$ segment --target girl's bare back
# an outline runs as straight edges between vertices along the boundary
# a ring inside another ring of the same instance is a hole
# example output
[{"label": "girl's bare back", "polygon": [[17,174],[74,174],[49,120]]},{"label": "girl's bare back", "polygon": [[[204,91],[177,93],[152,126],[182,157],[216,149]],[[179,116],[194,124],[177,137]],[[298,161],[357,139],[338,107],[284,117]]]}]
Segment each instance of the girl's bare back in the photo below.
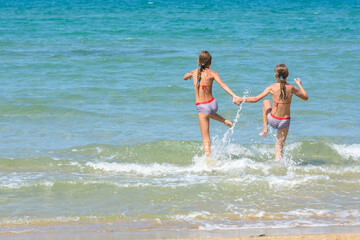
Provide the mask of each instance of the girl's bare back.
[{"label": "girl's bare back", "polygon": [[281,92],[280,83],[275,83],[270,86],[270,93],[272,94],[273,106],[271,113],[275,116],[282,118],[286,118],[290,117],[290,107],[294,90],[296,89],[295,86],[286,83],[285,85],[286,93],[286,99],[282,99],[280,98]]},{"label": "girl's bare back", "polygon": [[201,74],[201,79],[200,86],[198,89],[197,84],[197,77],[199,69],[196,69],[191,72],[193,80],[194,88],[196,99],[196,103],[201,102],[205,102],[213,98],[212,93],[212,87],[214,79],[214,73],[217,73],[209,68],[205,68]]}]

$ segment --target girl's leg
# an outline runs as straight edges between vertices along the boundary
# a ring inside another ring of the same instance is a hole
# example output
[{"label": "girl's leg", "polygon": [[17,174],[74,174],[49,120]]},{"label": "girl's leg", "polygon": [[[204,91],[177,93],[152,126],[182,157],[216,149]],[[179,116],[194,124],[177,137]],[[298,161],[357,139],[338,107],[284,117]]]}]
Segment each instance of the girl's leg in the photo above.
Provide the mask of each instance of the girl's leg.
[{"label": "girl's leg", "polygon": [[267,135],[268,129],[268,123],[267,116],[271,111],[272,109],[271,102],[267,99],[263,101],[263,107],[262,111],[263,119],[263,132],[259,133],[259,136],[264,137],[268,136]]},{"label": "girl's leg", "polygon": [[208,114],[198,113],[199,123],[202,136],[203,140],[203,145],[204,151],[207,157],[209,157],[211,152],[210,146],[211,144],[210,139],[209,128],[210,116],[212,115]]},{"label": "girl's leg", "polygon": [[223,117],[218,114],[214,114],[210,115],[210,117],[211,118],[218,121],[223,123],[229,127],[232,127],[233,125],[233,123],[229,120],[224,119]]},{"label": "girl's leg", "polygon": [[282,157],[283,149],[287,135],[288,135],[289,127],[287,127],[285,128],[277,131],[277,141],[275,147],[275,161],[280,161]]}]

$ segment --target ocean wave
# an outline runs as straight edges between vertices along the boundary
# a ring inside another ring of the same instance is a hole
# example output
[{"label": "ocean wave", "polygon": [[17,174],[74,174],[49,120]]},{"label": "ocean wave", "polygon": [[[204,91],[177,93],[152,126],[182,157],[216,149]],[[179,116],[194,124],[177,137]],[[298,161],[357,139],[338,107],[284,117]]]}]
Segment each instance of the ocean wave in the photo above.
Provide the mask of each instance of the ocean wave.
[{"label": "ocean wave", "polygon": [[102,162],[94,163],[90,162],[73,164],[75,170],[83,169],[81,173],[66,171],[62,172],[60,167],[55,173],[47,172],[18,172],[10,174],[3,174],[0,178],[0,188],[5,189],[20,189],[31,188],[44,189],[55,188],[60,191],[70,191],[85,188],[86,185],[97,185],[110,187],[109,190],[117,188],[141,188],[145,189],[166,188],[190,188],[197,185],[215,189],[217,185],[225,189],[229,189],[239,187],[246,187],[249,191],[253,191],[257,188],[268,188],[275,192],[280,192],[284,190],[297,189],[301,187],[307,188],[310,186],[323,186],[323,188],[329,188],[340,183],[343,187],[360,185],[360,181],[357,177],[360,171],[359,167],[350,167],[343,169],[332,166],[327,167],[321,166],[297,166],[277,165],[276,163],[269,165],[253,162],[247,159],[228,162],[223,162],[217,163],[203,159],[193,165],[187,166],[178,166],[170,164],[127,164]]},{"label": "ocean wave", "polygon": [[[160,141],[158,142],[127,146],[92,145],[57,151],[47,151],[48,156],[21,158],[0,158],[0,191],[9,192],[17,190],[21,192],[42,191],[49,191],[68,193],[79,190],[93,194],[98,188],[103,189],[105,195],[120,191],[129,191],[133,189],[141,189],[145,191],[162,191],[167,192],[176,191],[199,188],[206,192],[224,192],[255,195],[260,198],[268,193],[281,195],[285,192],[300,190],[304,192],[321,190],[334,191],[333,198],[342,199],[341,193],[336,190],[341,186],[342,191],[351,192],[351,189],[358,188],[360,183],[358,176],[360,172],[360,167],[357,154],[359,150],[359,145],[338,145],[334,143],[314,142],[297,142],[288,144],[286,159],[281,162],[275,162],[272,157],[273,145],[252,145],[248,146],[232,144],[222,147],[214,146],[215,158],[209,158],[194,153],[201,150],[201,144],[194,142],[189,142]],[[317,158],[318,162],[308,158],[306,154],[310,155],[319,147]],[[348,155],[336,154],[335,147],[341,152],[344,148]],[[205,200],[209,198],[208,194],[204,194]],[[327,153],[328,148],[333,150]],[[156,152],[155,157],[151,154]],[[160,152],[164,149],[165,153]]]},{"label": "ocean wave", "polygon": [[[150,142],[143,144],[118,146],[104,145],[92,145],[79,147],[75,147],[64,152],[73,152],[77,157],[82,156],[108,161],[136,163],[168,163],[186,165],[195,161],[197,157],[202,155],[202,145],[200,142],[182,141],[165,141]],[[312,165],[329,164],[338,164],[349,163],[360,159],[360,144],[346,145],[320,141],[304,141],[289,143],[285,146],[285,162],[292,164],[308,164]],[[259,144],[243,145],[231,143],[227,144],[220,143],[220,141],[214,141],[212,147],[212,158],[216,160],[236,160],[246,158],[256,161],[273,161],[274,157],[274,145],[270,144]]]},{"label": "ocean wave", "polygon": [[269,221],[292,220],[290,219],[296,220],[309,218],[314,219],[355,219],[359,220],[360,216],[359,210],[341,210],[319,209],[314,209],[310,208],[291,210],[287,212],[269,212],[262,210],[250,208],[251,209],[242,209],[241,211],[237,211],[222,213],[218,213],[214,214],[207,211],[197,211],[191,212],[187,214],[177,215],[171,216],[170,219],[179,220],[193,221],[202,220],[230,220],[234,221],[238,220],[265,221]]},{"label": "ocean wave", "polygon": [[115,146],[109,145],[88,145],[57,151],[38,151],[40,156],[32,156],[21,158],[0,158],[0,166],[3,170],[22,171],[48,171],[57,170],[82,172],[93,171],[115,172],[133,174],[140,174],[150,176],[186,173],[192,174],[205,173],[230,173],[243,174],[244,170],[253,171],[260,171],[265,175],[275,171],[276,167],[290,171],[320,173],[329,171],[333,174],[359,172],[360,144],[345,145],[328,142],[297,142],[286,144],[284,158],[279,164],[274,161],[274,146],[270,144],[257,144],[247,145],[231,144],[221,145],[213,144],[212,158],[205,158],[202,154],[201,143],[197,142],[177,141],[157,141],[143,144]]},{"label": "ocean wave", "polygon": [[353,144],[349,145],[341,144],[336,144],[333,143],[329,144],[329,146],[336,150],[338,154],[344,157],[345,158],[349,159],[351,158],[358,161],[360,160],[360,144]]},{"label": "ocean wave", "polygon": [[139,182],[135,183],[121,183],[113,181],[103,180],[76,179],[70,180],[58,180],[54,181],[48,180],[41,180],[33,181],[16,179],[15,181],[8,180],[3,182],[0,178],[0,188],[7,189],[20,189],[25,190],[23,189],[30,188],[43,189],[60,188],[65,190],[73,191],[76,189],[81,189],[87,185],[94,185],[107,186],[119,188],[133,188],[148,187],[153,185],[150,183],[143,183]]}]

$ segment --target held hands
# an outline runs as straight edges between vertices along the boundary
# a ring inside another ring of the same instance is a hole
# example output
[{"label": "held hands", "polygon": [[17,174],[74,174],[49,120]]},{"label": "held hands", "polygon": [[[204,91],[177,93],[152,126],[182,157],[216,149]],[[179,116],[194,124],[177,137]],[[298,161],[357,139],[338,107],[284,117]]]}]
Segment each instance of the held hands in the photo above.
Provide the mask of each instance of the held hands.
[{"label": "held hands", "polygon": [[297,85],[301,86],[301,79],[299,78],[295,78],[294,81],[295,81]]},{"label": "held hands", "polygon": [[239,106],[243,101],[243,98],[236,96],[234,96],[233,99],[233,103]]}]

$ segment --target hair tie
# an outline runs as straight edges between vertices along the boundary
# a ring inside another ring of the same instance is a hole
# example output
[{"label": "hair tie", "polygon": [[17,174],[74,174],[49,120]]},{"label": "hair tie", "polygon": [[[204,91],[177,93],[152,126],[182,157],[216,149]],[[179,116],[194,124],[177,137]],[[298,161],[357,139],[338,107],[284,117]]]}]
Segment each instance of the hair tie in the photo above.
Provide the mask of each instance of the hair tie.
[{"label": "hair tie", "polygon": [[197,82],[200,82],[200,80],[197,80]]},{"label": "hair tie", "polygon": [[204,66],[200,65],[198,66],[201,68]]},{"label": "hair tie", "polygon": [[282,75],[280,78],[281,79],[283,79]]}]

